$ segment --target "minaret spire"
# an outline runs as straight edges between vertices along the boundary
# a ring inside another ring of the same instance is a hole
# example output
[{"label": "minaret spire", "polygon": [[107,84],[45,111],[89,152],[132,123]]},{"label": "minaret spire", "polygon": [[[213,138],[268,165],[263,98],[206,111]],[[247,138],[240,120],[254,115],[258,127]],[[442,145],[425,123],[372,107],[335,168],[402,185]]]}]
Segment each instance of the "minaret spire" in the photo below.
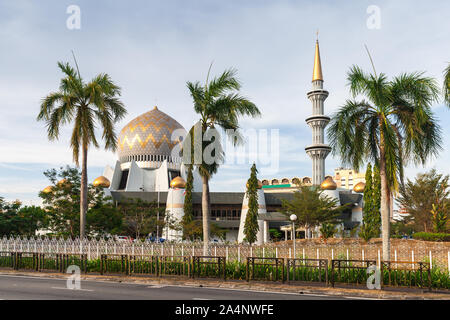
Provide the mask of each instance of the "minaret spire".
[{"label": "minaret spire", "polygon": [[328,95],[328,91],[323,90],[323,79],[318,40],[317,38],[316,43],[314,63],[312,85],[312,90],[306,94],[312,103],[312,115],[306,119],[307,124],[312,128],[312,144],[304,149],[312,160],[312,181],[313,185],[320,185],[325,177],[325,159],[331,150],[330,146],[325,143],[325,137],[324,130],[330,120],[329,116],[324,115],[324,102]]},{"label": "minaret spire", "polygon": [[320,55],[318,38],[316,41],[315,54],[314,61],[313,76],[312,81],[321,80],[323,81],[322,69],[321,64]]}]

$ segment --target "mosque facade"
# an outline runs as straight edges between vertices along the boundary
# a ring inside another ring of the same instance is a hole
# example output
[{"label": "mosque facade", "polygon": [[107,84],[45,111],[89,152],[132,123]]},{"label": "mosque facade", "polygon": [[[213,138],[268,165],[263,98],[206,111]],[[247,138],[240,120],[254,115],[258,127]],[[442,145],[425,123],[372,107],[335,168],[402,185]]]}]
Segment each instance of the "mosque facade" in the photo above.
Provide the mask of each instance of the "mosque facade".
[{"label": "mosque facade", "polygon": [[[129,122],[121,131],[118,138],[118,159],[113,167],[106,166],[103,175],[94,180],[94,186],[103,187],[107,194],[111,196],[116,203],[138,198],[147,202],[155,202],[166,209],[166,214],[180,222],[184,214],[183,209],[187,176],[187,169],[181,157],[175,156],[174,148],[180,148],[182,135],[178,137],[177,133],[185,132],[183,126],[174,119],[156,107]],[[364,184],[360,183],[352,190],[339,188],[331,176],[325,176],[325,159],[332,149],[325,143],[324,130],[330,119],[324,112],[324,102],[328,95],[327,91],[323,89],[323,80],[318,41],[316,44],[312,84],[312,90],[307,95],[312,104],[312,115],[305,120],[312,130],[312,144],[304,149],[312,160],[312,176],[276,179],[261,181],[258,191],[259,208],[257,245],[270,241],[269,229],[287,230],[290,224],[289,219],[280,212],[282,201],[292,199],[294,191],[301,185],[320,185],[324,194],[338,200],[340,204],[353,204],[342,215],[342,228],[349,230],[362,223],[362,213]],[[243,232],[245,219],[248,209],[248,200],[244,192],[228,192],[210,192],[211,209],[209,221],[226,230],[226,241],[235,242],[242,242],[244,237]],[[194,169],[193,198],[194,219],[202,219],[201,205],[202,189],[201,179],[197,169]],[[166,229],[162,233],[163,238],[173,241],[182,241],[181,231]]]}]

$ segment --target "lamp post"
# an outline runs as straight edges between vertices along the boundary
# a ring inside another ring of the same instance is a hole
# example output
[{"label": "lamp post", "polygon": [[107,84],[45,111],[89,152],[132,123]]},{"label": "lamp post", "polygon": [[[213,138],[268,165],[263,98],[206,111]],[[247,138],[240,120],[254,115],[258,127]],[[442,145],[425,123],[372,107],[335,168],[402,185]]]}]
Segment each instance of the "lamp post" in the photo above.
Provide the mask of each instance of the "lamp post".
[{"label": "lamp post", "polygon": [[292,226],[293,242],[293,252],[294,260],[296,257],[296,252],[295,235],[295,221],[297,220],[297,216],[295,214],[291,214],[293,215],[290,215],[290,219],[292,222]]}]

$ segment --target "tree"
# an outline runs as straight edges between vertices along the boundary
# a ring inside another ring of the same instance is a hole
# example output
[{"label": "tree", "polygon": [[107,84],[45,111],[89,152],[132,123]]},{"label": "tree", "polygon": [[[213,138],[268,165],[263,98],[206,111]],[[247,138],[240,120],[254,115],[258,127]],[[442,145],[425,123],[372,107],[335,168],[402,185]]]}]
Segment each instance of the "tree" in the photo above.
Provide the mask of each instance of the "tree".
[{"label": "tree", "polygon": [[336,223],[323,223],[320,228],[320,232],[323,238],[325,239],[332,238],[335,234],[337,231],[337,227]]},{"label": "tree", "polygon": [[293,199],[289,201],[284,199],[282,201],[282,205],[281,212],[288,217],[294,213],[297,217],[295,224],[301,227],[304,227],[307,235],[310,228],[327,223],[335,224],[338,220],[339,213],[347,207],[345,206],[338,206],[338,200],[327,196],[323,194],[319,187],[315,186],[300,186],[298,191],[293,192]]},{"label": "tree", "polygon": [[257,234],[259,230],[258,219],[258,186],[257,171],[256,166],[254,163],[251,168],[251,173],[250,177],[247,182],[247,188],[246,195],[248,198],[248,209],[244,225],[244,240],[250,244],[252,244],[257,241]]},{"label": "tree", "polygon": [[39,207],[33,206],[22,206],[21,202],[17,200],[12,202],[7,202],[0,196],[0,236],[34,236],[38,230],[46,227],[47,216],[44,210]]},{"label": "tree", "polygon": [[45,170],[44,174],[52,184],[49,192],[45,189],[38,194],[43,200],[44,210],[48,213],[49,219],[49,230],[59,235],[73,237],[79,236],[80,227],[79,229],[80,217],[79,213],[80,203],[80,195],[81,173],[77,168],[66,166],[65,168],[61,167],[58,172],[56,169]]},{"label": "tree", "polygon": [[362,238],[367,241],[371,239],[379,236],[381,227],[380,206],[380,180],[378,166],[375,164],[373,174],[372,169],[370,162],[367,166],[365,177],[366,181],[364,191],[363,224],[358,235]]},{"label": "tree", "polygon": [[156,202],[149,203],[138,198],[136,199],[129,199],[128,201],[120,203],[118,208],[123,217],[123,226],[122,230],[125,234],[130,235],[137,239],[144,235],[145,236],[156,231],[157,224],[164,228],[165,223],[157,220],[158,212],[159,210],[159,215],[165,215],[165,208],[159,208]]},{"label": "tree", "polygon": [[193,182],[193,167],[192,165],[188,165],[188,171],[186,184],[185,189],[184,212],[183,219],[182,217],[183,234],[183,238],[186,239],[188,238],[187,235],[186,227],[192,223],[194,214],[193,211],[193,202],[192,198]]},{"label": "tree", "polygon": [[[228,137],[232,139],[233,144],[237,144],[241,142],[239,131],[239,118],[246,115],[253,117],[260,115],[260,112],[254,103],[243,97],[239,93],[241,86],[240,82],[235,78],[236,72],[233,68],[223,72],[220,76],[209,81],[209,71],[204,87],[198,82],[192,83],[187,81],[187,85],[194,103],[194,111],[200,115],[200,122],[190,130],[190,137],[191,141],[188,146],[189,139],[186,139],[187,143],[184,145],[189,147],[193,141],[194,146],[194,150],[191,149],[190,156],[198,145],[201,152],[194,152],[194,156],[190,163],[185,161],[185,163],[194,164],[198,167],[200,175],[202,179],[202,207],[203,241],[204,253],[206,256],[209,252],[209,222],[210,208],[209,181],[217,171],[219,166],[223,159],[223,152],[220,143],[220,136],[215,127],[225,129]],[[209,156],[206,160],[204,155],[209,152]],[[183,158],[188,155],[183,151]],[[212,145],[217,146],[211,150]],[[208,140],[213,140],[209,144]],[[202,159],[197,159],[199,155]]]},{"label": "tree", "polygon": [[450,107],[450,64],[448,64],[448,65],[444,72],[444,84],[443,88],[444,94],[444,99],[448,107]]},{"label": "tree", "polygon": [[73,152],[73,159],[77,166],[79,165],[79,156],[80,150],[82,155],[82,173],[80,191],[80,236],[85,237],[86,214],[88,207],[88,188],[87,161],[88,151],[91,145],[99,149],[99,144],[95,134],[96,127],[100,125],[102,132],[102,137],[105,141],[105,149],[116,151],[117,139],[113,125],[125,116],[126,112],[123,104],[117,97],[121,95],[121,90],[111,79],[108,74],[99,74],[88,83],[85,83],[80,74],[67,63],[58,62],[58,66],[65,76],[61,81],[59,91],[50,93],[42,101],[37,119],[46,122],[48,137],[51,141],[59,138],[61,126],[73,122],[73,127],[70,145]]},{"label": "tree", "polygon": [[[192,220],[191,222],[185,225],[185,231],[186,237],[187,239],[191,239],[192,241],[197,240],[199,240],[203,238],[203,232],[202,221],[198,220]],[[212,236],[216,236],[221,239],[224,240],[226,235],[226,230],[221,228],[216,224],[215,223],[211,223],[210,228],[210,235]]]},{"label": "tree", "polygon": [[86,218],[87,224],[86,231],[87,229],[87,234],[94,235],[98,237],[106,237],[106,236],[119,234],[121,230],[123,222],[123,218],[121,213],[111,200],[111,197],[106,197],[102,188],[98,188],[90,187],[93,191],[94,199],[93,203],[89,207]]},{"label": "tree", "polygon": [[[333,116],[327,133],[334,154],[340,156],[343,164],[350,165],[357,171],[365,161],[369,160],[379,164],[381,187],[381,211],[383,254],[383,260],[390,261],[390,201],[392,193],[396,193],[403,176],[403,166],[410,161],[425,164],[430,157],[437,155],[441,147],[441,130],[434,117],[431,107],[432,103],[438,100],[439,91],[434,79],[426,77],[421,73],[405,73],[388,81],[385,74],[367,74],[358,67],[354,65],[350,70],[347,77],[352,99],[348,100]],[[359,95],[363,95],[367,99],[354,100]]]},{"label": "tree", "polygon": [[[47,227],[57,235],[68,236],[73,238],[80,235],[79,220],[81,173],[79,168],[67,166],[64,168],[46,170],[44,174],[52,184],[49,191],[45,189],[38,194],[43,200],[44,209],[47,215]],[[106,197],[102,188],[93,187],[90,183],[88,186],[88,196],[87,201],[89,209],[87,215],[86,235],[93,236],[112,234],[116,233],[120,229],[122,217],[113,204],[110,197]]]},{"label": "tree", "polygon": [[450,212],[450,207],[448,206],[449,198],[449,175],[439,174],[433,169],[428,172],[417,175],[414,182],[408,179],[404,187],[400,189],[400,196],[396,199],[400,206],[404,207],[409,214],[405,219],[405,223],[410,222],[416,232],[429,232],[437,229],[442,230],[445,225],[444,221]]}]

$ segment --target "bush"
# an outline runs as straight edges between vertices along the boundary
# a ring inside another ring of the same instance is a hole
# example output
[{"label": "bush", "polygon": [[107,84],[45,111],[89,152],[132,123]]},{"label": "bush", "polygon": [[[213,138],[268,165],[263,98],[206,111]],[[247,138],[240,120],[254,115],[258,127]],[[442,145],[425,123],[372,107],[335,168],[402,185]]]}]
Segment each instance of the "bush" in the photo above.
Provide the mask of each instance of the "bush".
[{"label": "bush", "polygon": [[423,232],[419,232],[414,234],[413,233],[413,238],[418,240],[431,241],[450,241],[450,233],[433,233]]}]

